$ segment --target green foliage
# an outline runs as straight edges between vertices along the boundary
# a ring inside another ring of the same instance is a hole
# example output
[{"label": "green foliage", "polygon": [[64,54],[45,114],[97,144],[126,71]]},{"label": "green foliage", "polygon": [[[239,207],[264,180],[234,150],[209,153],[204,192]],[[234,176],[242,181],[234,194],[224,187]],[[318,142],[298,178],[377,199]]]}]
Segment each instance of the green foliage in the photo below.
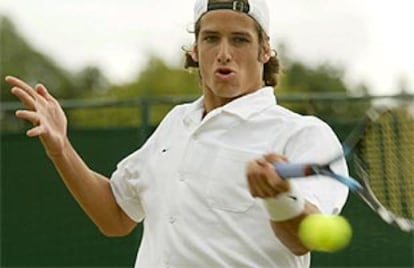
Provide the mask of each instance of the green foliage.
[{"label": "green foliage", "polygon": [[[23,78],[30,83],[33,84],[40,82],[47,84],[49,89],[54,95],[64,97],[71,97],[70,90],[74,86],[69,73],[61,68],[52,60],[34,49],[17,33],[16,29],[10,20],[4,16],[0,16],[0,33],[1,37],[0,44],[0,52],[1,56],[0,61],[2,78],[0,84],[2,89],[10,88],[3,78],[6,75],[11,74],[15,76]],[[4,101],[15,100],[9,90],[1,90],[1,99]]]},{"label": "green foliage", "polygon": [[76,87],[72,91],[75,97],[78,98],[84,96],[90,92],[95,95],[105,91],[110,88],[110,83],[108,79],[104,76],[100,69],[94,66],[86,66],[79,72],[74,75],[74,79],[76,80]]},{"label": "green foliage", "polygon": [[[51,93],[58,98],[76,98],[89,91],[108,88],[109,84],[108,80],[104,77],[99,69],[95,67],[86,67],[77,74],[73,74],[61,67],[53,60],[35,49],[20,35],[11,21],[6,17],[0,15],[0,64],[1,68],[0,73],[1,79],[0,83],[1,89],[8,89],[9,85],[3,79],[5,75],[13,75],[21,78],[33,85],[39,82],[45,84]],[[15,97],[10,92],[10,90],[1,90],[1,101],[14,101]]]},{"label": "green foliage", "polygon": [[135,85],[136,87],[143,96],[175,95],[200,95],[200,92],[197,73],[184,70],[185,67],[169,66],[160,58],[155,56],[151,56],[146,66],[140,74]]},{"label": "green foliage", "polygon": [[[154,98],[164,96],[180,96],[185,95],[195,97],[201,95],[197,70],[187,71],[183,67],[169,64],[157,56],[151,55],[146,65],[132,82],[112,86],[99,69],[93,66],[88,66],[76,73],[70,73],[59,66],[51,59],[34,49],[19,35],[11,21],[7,17],[0,17],[1,77],[10,74],[20,77],[32,84],[39,82],[44,83],[56,98],[64,98],[93,100],[97,102],[117,100],[125,104],[117,107],[110,105],[98,108],[66,109],[67,114],[71,125],[84,127],[121,126],[138,126],[144,119],[150,123],[157,124],[174,104],[168,103],[160,103],[143,112],[143,98]],[[367,88],[363,85],[350,89],[343,80],[344,70],[337,66],[325,64],[315,67],[311,67],[299,61],[287,58],[285,51],[282,63],[283,71],[276,91],[279,96],[291,96],[296,94],[302,98],[320,93],[329,94],[366,94]],[[307,101],[287,102],[280,103],[295,111],[305,114],[315,114],[324,118],[338,114],[345,114],[351,117],[364,110],[366,104],[357,109],[334,103]],[[9,90],[1,90],[1,101],[15,101]],[[1,79],[1,89],[8,89],[8,85]],[[3,114],[3,118],[9,115]]]},{"label": "green foliage", "polygon": [[287,75],[282,76],[281,84],[278,90],[279,92],[292,93],[305,93],[303,92],[314,93],[328,92],[330,93],[335,92],[346,93],[348,90],[342,79],[343,77],[343,71],[336,67],[326,64],[313,68],[307,66],[299,62],[294,62],[284,71]]},{"label": "green foliage", "polygon": [[[82,126],[89,125],[94,122],[93,126],[100,125],[104,125],[108,122],[119,122],[115,125],[131,125],[136,126],[141,124],[143,115],[142,112],[142,105],[141,101],[145,98],[150,98],[165,96],[189,95],[193,96],[200,95],[200,91],[196,72],[192,73],[186,70],[182,67],[170,66],[166,64],[163,60],[153,55],[148,61],[147,65],[137,77],[136,80],[128,84],[118,85],[114,86],[105,92],[98,94],[94,92],[90,92],[83,98],[91,98],[105,100],[131,101],[135,103],[128,107],[118,108],[111,107],[107,108],[94,109],[92,114],[90,109],[77,110],[69,113],[71,120]],[[171,103],[163,104],[151,105],[149,111],[149,123],[153,124],[157,124],[173,106]]]},{"label": "green foliage", "polygon": [[326,101],[320,100],[316,102],[313,100],[312,96],[324,94],[326,96],[330,95],[345,98],[349,95],[358,94],[366,94],[367,89],[363,84],[355,88],[350,88],[344,81],[344,70],[337,66],[333,66],[329,64],[323,64],[315,67],[311,67],[297,61],[286,59],[286,63],[280,78],[280,83],[276,90],[278,96],[296,96],[302,101],[294,101],[283,103],[284,106],[301,114],[311,114],[316,115],[328,121],[336,117],[349,118],[358,117],[366,110],[368,103],[364,103],[352,104],[352,109],[349,105],[340,104],[341,100],[335,101]]}]

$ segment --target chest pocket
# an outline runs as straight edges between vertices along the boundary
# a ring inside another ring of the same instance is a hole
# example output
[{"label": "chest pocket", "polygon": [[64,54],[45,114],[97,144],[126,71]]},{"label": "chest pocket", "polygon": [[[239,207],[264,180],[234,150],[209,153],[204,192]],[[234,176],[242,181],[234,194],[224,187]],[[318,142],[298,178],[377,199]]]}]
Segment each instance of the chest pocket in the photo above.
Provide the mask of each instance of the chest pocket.
[{"label": "chest pocket", "polygon": [[248,161],[258,158],[258,154],[235,150],[220,148],[215,156],[214,163],[208,176],[207,193],[206,192],[209,206],[213,208],[234,212],[246,212],[255,202],[255,198],[250,193],[248,186],[246,173]]}]

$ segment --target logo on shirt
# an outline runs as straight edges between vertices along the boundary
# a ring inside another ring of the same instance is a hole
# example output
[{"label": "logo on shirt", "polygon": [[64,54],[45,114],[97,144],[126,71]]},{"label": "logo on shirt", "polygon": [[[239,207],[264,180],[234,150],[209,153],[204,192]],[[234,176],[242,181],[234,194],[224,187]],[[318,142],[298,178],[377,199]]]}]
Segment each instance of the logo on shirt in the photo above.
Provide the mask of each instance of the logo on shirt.
[{"label": "logo on shirt", "polygon": [[296,196],[288,195],[288,198],[292,199],[293,201],[297,201],[297,197]]}]

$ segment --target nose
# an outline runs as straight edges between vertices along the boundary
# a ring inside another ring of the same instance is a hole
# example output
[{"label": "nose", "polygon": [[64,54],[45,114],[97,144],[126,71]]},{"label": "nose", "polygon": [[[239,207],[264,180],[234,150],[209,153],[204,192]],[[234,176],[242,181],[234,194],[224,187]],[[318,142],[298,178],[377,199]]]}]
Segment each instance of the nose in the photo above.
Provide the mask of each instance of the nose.
[{"label": "nose", "polygon": [[217,58],[218,63],[223,64],[229,63],[231,60],[231,53],[229,44],[227,41],[223,40],[220,44],[218,53]]}]

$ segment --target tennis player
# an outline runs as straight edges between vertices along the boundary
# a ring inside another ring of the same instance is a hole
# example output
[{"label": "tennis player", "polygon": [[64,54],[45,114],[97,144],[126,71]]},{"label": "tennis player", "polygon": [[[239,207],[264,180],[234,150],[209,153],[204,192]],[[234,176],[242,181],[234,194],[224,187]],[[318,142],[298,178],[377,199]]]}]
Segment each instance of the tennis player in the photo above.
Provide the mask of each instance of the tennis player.
[{"label": "tennis player", "polygon": [[[144,232],[136,262],[137,267],[310,267],[310,254],[297,237],[298,225],[303,217],[312,213],[340,213],[349,192],[346,187],[333,180],[315,177],[287,182],[276,173],[271,164],[276,161],[322,162],[337,154],[342,147],[331,129],[318,118],[298,115],[278,105],[274,93],[279,65],[269,43],[269,11],[265,0],[219,1],[196,0],[194,9],[195,41],[187,56],[187,66],[198,67],[202,96],[194,102],[177,106],[170,111],[144,146],[121,161],[109,180],[89,168],[72,147],[67,135],[67,122],[63,110],[55,98],[49,94],[45,86],[40,84],[32,88],[20,79],[9,76],[5,79],[13,86],[12,91],[27,108],[16,112],[17,117],[32,122],[34,126],[26,134],[31,137],[39,136],[48,155],[76,200],[106,236],[123,236],[129,234],[140,222],[144,222]],[[339,161],[333,168],[336,172],[347,174],[346,161]]]}]

